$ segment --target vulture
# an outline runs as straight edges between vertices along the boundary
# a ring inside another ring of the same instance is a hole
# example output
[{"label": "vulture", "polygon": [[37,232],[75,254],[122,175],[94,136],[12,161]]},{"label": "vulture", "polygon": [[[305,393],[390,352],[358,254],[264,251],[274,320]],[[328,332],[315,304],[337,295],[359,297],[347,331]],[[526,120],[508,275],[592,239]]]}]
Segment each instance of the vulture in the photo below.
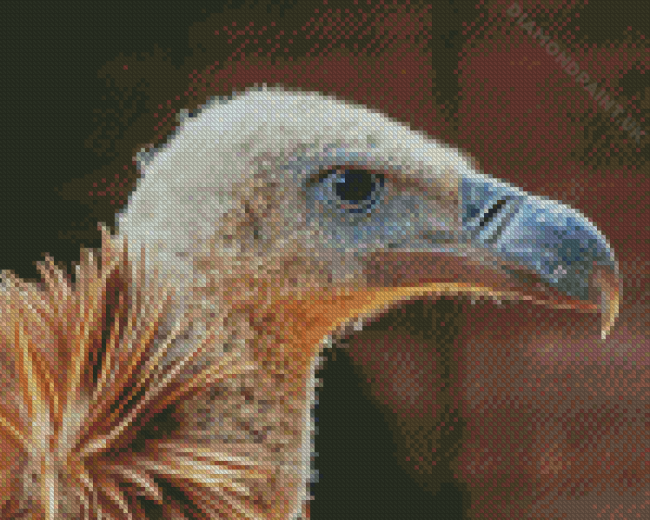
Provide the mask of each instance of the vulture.
[{"label": "vulture", "polygon": [[411,300],[443,297],[528,301],[542,306],[600,313],[603,338],[613,326],[618,312],[620,284],[615,256],[605,237],[585,216],[561,203],[533,195],[481,173],[469,156],[375,110],[319,93],[258,86],[226,98],[212,98],[196,110],[181,112],[177,128],[164,145],[140,151],[136,157],[141,176],[125,210],[117,215],[117,234],[102,226],[102,251],[84,250],[72,278],[49,257],[38,264],[43,280],[28,283],[5,271],[0,289],[0,444],[0,517],[48,519],[286,519],[309,518],[308,485],[313,476],[313,430],[316,375],[323,347]]}]

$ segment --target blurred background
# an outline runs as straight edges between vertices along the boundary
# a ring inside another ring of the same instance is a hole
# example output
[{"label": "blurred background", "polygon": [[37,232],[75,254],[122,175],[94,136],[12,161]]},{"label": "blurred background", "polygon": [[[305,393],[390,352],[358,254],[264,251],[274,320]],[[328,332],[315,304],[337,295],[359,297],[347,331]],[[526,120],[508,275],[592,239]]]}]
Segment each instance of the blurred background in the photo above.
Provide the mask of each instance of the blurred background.
[{"label": "blurred background", "polygon": [[[596,222],[613,244],[639,295],[647,282],[649,179],[647,134],[638,143],[603,111],[520,29],[514,29],[506,12],[513,2],[442,1],[438,2],[323,1],[173,2],[22,2],[4,1],[0,24],[0,103],[4,121],[0,143],[0,269],[10,269],[25,278],[36,278],[35,262],[48,253],[68,268],[79,259],[79,247],[99,247],[98,221],[113,225],[115,213],[125,205],[138,177],[131,158],[141,146],[163,142],[179,109],[199,105],[208,95],[223,95],[255,84],[268,83],[332,93],[383,111],[417,129],[469,151],[487,172],[531,190],[576,206]],[[322,475],[313,488],[312,518],[446,518],[463,518],[469,502],[469,495],[446,468],[436,493],[424,487],[412,469],[398,462],[399,444],[391,430],[390,416],[364,389],[363,378],[343,349],[332,351],[320,374],[324,382],[317,411],[316,466]],[[650,108],[648,80],[649,2],[521,2],[523,8],[587,69],[647,133]],[[415,326],[426,327],[430,319],[416,304],[410,317]]]}]

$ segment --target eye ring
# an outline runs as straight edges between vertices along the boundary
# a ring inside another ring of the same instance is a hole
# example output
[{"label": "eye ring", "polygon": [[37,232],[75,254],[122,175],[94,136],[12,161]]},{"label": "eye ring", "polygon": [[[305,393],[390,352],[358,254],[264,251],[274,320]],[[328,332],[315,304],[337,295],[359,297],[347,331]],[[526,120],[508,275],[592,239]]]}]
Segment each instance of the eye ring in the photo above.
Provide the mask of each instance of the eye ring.
[{"label": "eye ring", "polygon": [[319,182],[327,186],[331,197],[329,201],[334,204],[339,212],[354,214],[369,214],[373,208],[383,197],[385,179],[383,174],[361,168],[349,167],[336,167],[323,171],[319,176]]}]

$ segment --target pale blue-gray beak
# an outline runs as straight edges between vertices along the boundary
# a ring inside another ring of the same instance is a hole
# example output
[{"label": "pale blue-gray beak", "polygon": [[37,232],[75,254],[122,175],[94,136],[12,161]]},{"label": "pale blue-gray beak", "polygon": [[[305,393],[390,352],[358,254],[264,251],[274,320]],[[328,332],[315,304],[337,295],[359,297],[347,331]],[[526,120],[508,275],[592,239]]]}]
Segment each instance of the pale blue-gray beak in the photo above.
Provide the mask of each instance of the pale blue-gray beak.
[{"label": "pale blue-gray beak", "polygon": [[617,319],[621,287],[615,255],[606,239],[588,218],[566,205],[546,198],[534,196],[508,184],[478,173],[464,172],[458,179],[457,201],[451,206],[454,220],[461,221],[455,232],[450,233],[424,230],[406,240],[395,241],[386,248],[371,255],[368,272],[372,284],[386,286],[428,287],[448,283],[457,284],[459,293],[484,288],[481,296],[494,294],[496,298],[520,298],[554,307],[601,313],[601,334],[604,339]]}]

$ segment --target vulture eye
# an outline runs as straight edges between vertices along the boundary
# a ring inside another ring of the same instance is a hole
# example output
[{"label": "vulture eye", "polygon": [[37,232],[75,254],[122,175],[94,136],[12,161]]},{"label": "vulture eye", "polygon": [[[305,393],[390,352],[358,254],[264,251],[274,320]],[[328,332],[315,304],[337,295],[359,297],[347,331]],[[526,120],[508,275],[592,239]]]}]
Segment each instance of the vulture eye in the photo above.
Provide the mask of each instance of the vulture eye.
[{"label": "vulture eye", "polygon": [[335,168],[322,172],[319,176],[319,181],[325,191],[322,198],[327,200],[341,212],[355,214],[369,214],[383,195],[384,183],[384,175],[363,169],[345,168]]}]

